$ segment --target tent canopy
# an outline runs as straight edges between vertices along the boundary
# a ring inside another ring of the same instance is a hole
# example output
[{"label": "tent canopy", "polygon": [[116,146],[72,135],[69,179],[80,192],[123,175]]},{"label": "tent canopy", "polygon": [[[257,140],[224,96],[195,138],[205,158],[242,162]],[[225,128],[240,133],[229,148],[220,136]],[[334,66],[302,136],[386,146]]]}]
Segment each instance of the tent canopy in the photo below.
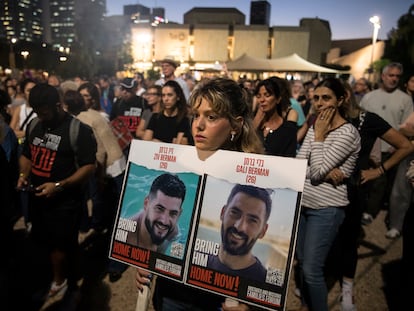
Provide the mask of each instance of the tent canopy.
[{"label": "tent canopy", "polygon": [[307,72],[340,73],[341,71],[336,70],[317,65],[306,60],[295,53],[294,54],[284,57],[277,58],[273,59],[257,58],[249,56],[245,54],[233,61],[227,62],[227,67],[229,70],[246,71],[268,71],[281,72],[285,71],[294,72]]},{"label": "tent canopy", "polygon": [[268,71],[269,69],[270,64],[269,59],[252,57],[247,55],[248,54],[243,54],[243,55],[236,59],[232,61],[226,63],[227,69],[231,70],[246,71]]}]

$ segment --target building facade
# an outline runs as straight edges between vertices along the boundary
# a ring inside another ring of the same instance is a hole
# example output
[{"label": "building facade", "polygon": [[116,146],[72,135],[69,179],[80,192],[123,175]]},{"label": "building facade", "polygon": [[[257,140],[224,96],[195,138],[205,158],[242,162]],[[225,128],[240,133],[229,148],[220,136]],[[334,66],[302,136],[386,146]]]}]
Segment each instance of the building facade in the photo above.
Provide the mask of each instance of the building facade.
[{"label": "building facade", "polygon": [[0,39],[9,41],[12,39],[22,40],[32,42],[40,41],[42,39],[43,31],[41,20],[42,16],[42,5],[41,0],[2,0],[0,3],[0,20],[1,24],[0,31]]},{"label": "building facade", "polygon": [[[168,56],[174,58],[182,63],[182,68],[199,69],[210,69],[215,67],[217,63],[222,63],[233,60],[244,54],[254,57],[271,59],[290,55],[294,53],[314,63],[321,64],[324,56],[329,52],[331,35],[328,22],[320,19],[306,19],[304,25],[296,27],[268,27],[264,25],[239,25],[217,24],[164,24],[154,27],[148,25],[131,25],[131,42],[135,67],[139,70],[151,67],[153,63]],[[313,38],[317,37],[317,43],[312,42]]]}]

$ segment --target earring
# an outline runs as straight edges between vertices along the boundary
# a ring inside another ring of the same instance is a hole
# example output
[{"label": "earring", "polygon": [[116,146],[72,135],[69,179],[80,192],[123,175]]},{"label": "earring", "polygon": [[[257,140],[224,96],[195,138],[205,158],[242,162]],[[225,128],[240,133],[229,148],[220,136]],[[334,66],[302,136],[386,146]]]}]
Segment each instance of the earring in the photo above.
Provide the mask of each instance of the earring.
[{"label": "earring", "polygon": [[233,142],[235,137],[235,133],[236,134],[233,130],[231,133],[231,138],[229,139]]}]

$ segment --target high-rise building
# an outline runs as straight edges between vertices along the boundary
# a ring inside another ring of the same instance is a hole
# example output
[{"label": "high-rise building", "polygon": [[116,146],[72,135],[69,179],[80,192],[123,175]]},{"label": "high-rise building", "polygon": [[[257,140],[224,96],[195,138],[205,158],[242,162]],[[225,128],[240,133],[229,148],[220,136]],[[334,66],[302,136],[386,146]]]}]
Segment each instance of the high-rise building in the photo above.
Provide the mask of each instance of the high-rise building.
[{"label": "high-rise building", "polygon": [[97,11],[102,19],[106,9],[106,0],[43,0],[43,9],[44,41],[51,44],[56,48],[69,48],[72,46],[76,36],[76,30],[75,28],[78,20],[85,17],[85,12],[89,12],[87,13],[94,16]]},{"label": "high-rise building", "polygon": [[41,41],[43,30],[41,24],[41,17],[42,13],[41,4],[41,0],[3,0],[0,4],[0,20],[1,24],[0,31],[0,38],[3,39],[10,40],[13,38],[30,42]]},{"label": "high-rise building", "polygon": [[250,25],[265,25],[269,26],[270,22],[270,18],[271,6],[269,2],[267,1],[251,1],[250,14]]}]

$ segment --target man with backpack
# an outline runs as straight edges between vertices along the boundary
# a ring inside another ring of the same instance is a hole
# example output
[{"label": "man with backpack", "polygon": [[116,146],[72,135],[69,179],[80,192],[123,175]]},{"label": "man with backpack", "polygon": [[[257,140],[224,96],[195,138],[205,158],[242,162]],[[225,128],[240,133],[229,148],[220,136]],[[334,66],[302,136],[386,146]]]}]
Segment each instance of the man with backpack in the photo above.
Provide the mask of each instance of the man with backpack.
[{"label": "man with backpack", "polygon": [[82,208],[83,198],[83,185],[95,170],[96,154],[96,142],[91,129],[73,117],[63,110],[58,91],[55,87],[45,84],[38,84],[30,91],[29,102],[38,117],[32,120],[27,129],[22,154],[19,160],[20,172],[16,188],[30,192],[29,200],[31,208],[32,230],[31,234],[35,242],[46,249],[50,258],[52,274],[52,282],[46,298],[46,302],[63,298],[68,288],[77,284],[74,272],[74,261],[78,243],[79,216]]}]

